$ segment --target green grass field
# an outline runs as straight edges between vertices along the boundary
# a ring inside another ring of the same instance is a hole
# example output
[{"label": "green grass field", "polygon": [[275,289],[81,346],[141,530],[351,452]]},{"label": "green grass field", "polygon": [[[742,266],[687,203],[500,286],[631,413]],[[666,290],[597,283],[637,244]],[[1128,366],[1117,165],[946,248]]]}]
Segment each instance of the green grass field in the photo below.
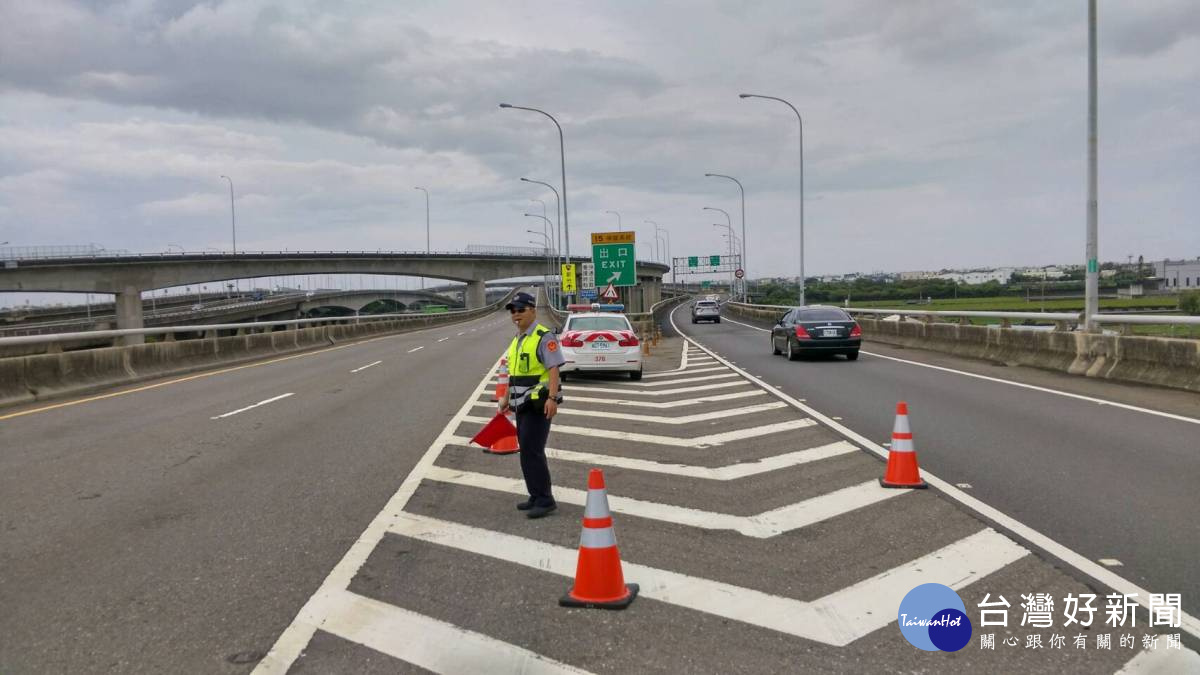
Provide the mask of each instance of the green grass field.
[{"label": "green grass field", "polygon": [[[981,298],[937,299],[926,305],[908,304],[902,301],[851,301],[851,307],[945,311],[1003,311],[1038,312],[1044,310],[1048,312],[1079,312],[1083,310],[1083,299],[1047,300],[1044,304],[1039,301],[1026,302],[1023,298],[1003,297],[986,297]],[[1101,310],[1113,310],[1147,308],[1173,309],[1177,307],[1178,296],[1159,296],[1143,298],[1120,298],[1100,299]],[[1200,338],[1200,327],[1192,326],[1146,325],[1131,325],[1132,332],[1136,335],[1183,338]],[[973,318],[970,322],[975,325],[984,325],[1000,323],[998,319]],[[1105,326],[1110,330],[1117,326]]]}]

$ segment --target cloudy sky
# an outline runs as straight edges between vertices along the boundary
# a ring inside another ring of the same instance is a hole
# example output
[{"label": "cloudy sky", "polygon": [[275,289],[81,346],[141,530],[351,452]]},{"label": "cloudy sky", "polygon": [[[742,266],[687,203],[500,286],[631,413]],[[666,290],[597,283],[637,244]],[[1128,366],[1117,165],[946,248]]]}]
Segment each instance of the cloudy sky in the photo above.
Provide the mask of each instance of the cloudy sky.
[{"label": "cloudy sky", "polygon": [[[5,0],[0,3],[0,240],[16,245],[93,244],[136,252],[230,246],[227,173],[236,186],[239,249],[423,249],[424,196],[412,187],[426,186],[432,197],[433,249],[458,251],[470,244],[526,245],[542,221],[522,216],[542,198],[554,212],[553,196],[518,177],[559,183],[558,137],[550,121],[533,113],[498,109],[500,102],[544,108],[562,121],[566,144],[572,250],[585,250],[588,232],[615,229],[614,209],[648,241],[651,219],[670,230],[675,255],[718,253],[723,217],[701,207],[723,207],[739,220],[737,187],[706,172],[736,175],[745,185],[750,275],[794,275],[798,267],[798,128],[792,111],[772,101],[738,99],[740,91],[788,98],[804,115],[808,274],[1083,261],[1086,193],[1086,1],[883,0],[704,2],[377,2],[129,0],[125,1]],[[1100,2],[1101,258],[1200,256],[1200,9],[1193,0]]]}]

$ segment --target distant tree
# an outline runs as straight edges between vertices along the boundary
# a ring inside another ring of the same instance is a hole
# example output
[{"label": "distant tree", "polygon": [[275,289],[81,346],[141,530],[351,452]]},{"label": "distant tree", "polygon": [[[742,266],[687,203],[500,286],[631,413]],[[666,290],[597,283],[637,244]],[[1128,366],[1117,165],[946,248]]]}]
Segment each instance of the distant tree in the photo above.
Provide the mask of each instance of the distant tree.
[{"label": "distant tree", "polygon": [[1200,291],[1188,291],[1181,294],[1179,301],[1179,309],[1183,312],[1189,315],[1200,315]]}]

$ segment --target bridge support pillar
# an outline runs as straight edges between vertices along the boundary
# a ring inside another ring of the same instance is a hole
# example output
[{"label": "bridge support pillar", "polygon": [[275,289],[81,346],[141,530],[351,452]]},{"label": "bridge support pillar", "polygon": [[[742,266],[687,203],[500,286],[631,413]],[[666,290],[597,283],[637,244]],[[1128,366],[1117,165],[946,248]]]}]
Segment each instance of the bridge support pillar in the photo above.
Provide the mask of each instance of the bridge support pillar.
[{"label": "bridge support pillar", "polygon": [[[123,292],[115,294],[116,329],[144,329],[143,309],[140,289],[128,288]],[[144,335],[130,335],[119,338],[117,344],[125,345],[144,344]]]},{"label": "bridge support pillar", "polygon": [[467,281],[466,304],[467,309],[477,309],[486,306],[486,280]]}]

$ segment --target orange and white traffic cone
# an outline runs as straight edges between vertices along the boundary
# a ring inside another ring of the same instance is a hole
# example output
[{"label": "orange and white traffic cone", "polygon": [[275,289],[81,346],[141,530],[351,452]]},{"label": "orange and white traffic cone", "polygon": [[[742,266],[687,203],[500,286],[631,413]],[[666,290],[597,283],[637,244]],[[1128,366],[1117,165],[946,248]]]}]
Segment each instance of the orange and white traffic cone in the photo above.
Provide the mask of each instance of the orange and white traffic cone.
[{"label": "orange and white traffic cone", "polygon": [[507,362],[507,358],[502,358],[496,386],[492,396],[491,401],[496,402],[508,394],[509,376]]},{"label": "orange and white traffic cone", "polygon": [[625,583],[608,504],[603,474],[600,469],[594,468],[589,471],[587,496],[574,587],[558,601],[561,606],[612,609],[623,609],[629,606],[637,596],[639,585]]},{"label": "orange and white traffic cone", "polygon": [[906,402],[902,401],[897,404],[896,415],[887,465],[884,477],[880,479],[881,486],[887,488],[928,488],[927,484],[921,479],[911,430],[908,419],[908,411]]}]

